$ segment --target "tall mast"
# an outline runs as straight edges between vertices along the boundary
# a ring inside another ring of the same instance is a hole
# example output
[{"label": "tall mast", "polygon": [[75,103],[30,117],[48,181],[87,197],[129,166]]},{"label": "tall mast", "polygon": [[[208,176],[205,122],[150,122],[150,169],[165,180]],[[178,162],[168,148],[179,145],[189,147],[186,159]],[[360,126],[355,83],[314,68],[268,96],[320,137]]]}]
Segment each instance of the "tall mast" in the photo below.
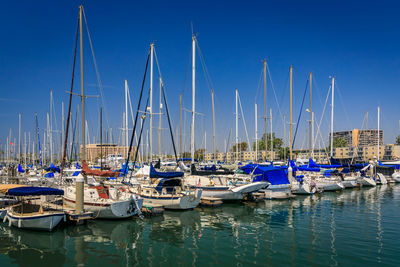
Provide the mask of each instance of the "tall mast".
[{"label": "tall mast", "polygon": [[368,110],[366,113],[366,129],[368,129]]},{"label": "tall mast", "polygon": [[180,157],[183,158],[182,151],[182,94],[180,94],[179,97],[180,113]]},{"label": "tall mast", "polygon": [[267,86],[266,84],[267,80],[266,71],[267,63],[266,59],[264,59],[263,63],[263,67],[264,85],[264,116],[265,138],[264,142],[265,146],[265,162],[267,159],[267,140],[268,142],[267,133]]},{"label": "tall mast", "polygon": [[100,115],[99,113],[100,117],[100,168],[102,171],[103,167],[103,144],[102,131],[103,133],[102,126],[102,108],[100,108]]},{"label": "tall mast", "polygon": [[309,105],[309,158],[312,158],[312,74],[310,71],[309,76],[309,98],[310,96]]},{"label": "tall mast", "polygon": [[378,139],[377,146],[378,150],[377,155],[377,159],[379,162],[380,156],[380,108],[379,105],[377,109],[378,115]]},{"label": "tall mast", "polygon": [[336,78],[332,77],[332,89],[331,106],[331,131],[330,150],[330,156],[333,157],[333,128],[334,110],[334,93],[335,79]]},{"label": "tall mast", "polygon": [[27,142],[26,136],[26,132],[24,132],[24,164],[26,168],[27,162],[27,145],[26,140]]},{"label": "tall mast", "polygon": [[293,158],[293,151],[292,142],[293,138],[292,131],[292,92],[293,88],[292,87],[292,82],[293,68],[294,67],[290,66],[290,139],[289,143],[290,151],[290,160],[294,159]]},{"label": "tall mast", "polygon": [[216,161],[216,152],[215,135],[215,115],[214,98],[214,91],[213,88],[211,92],[212,104],[212,114],[213,118],[212,116],[213,122],[213,159],[215,163]]},{"label": "tall mast", "polygon": [[195,146],[194,148],[195,136],[195,131],[194,133],[195,125],[195,50],[196,38],[193,34],[192,39],[192,116],[191,135],[191,159],[193,164],[194,162],[194,158],[195,150],[194,152]]},{"label": "tall mast", "polygon": [[236,160],[239,161],[239,145],[238,128],[238,91],[236,88],[235,93],[236,104],[235,107],[235,130],[236,152],[236,156],[237,154]]},{"label": "tall mast", "polygon": [[53,134],[52,123],[53,120],[52,115],[52,110],[53,94],[51,89],[50,94],[50,129],[49,134],[50,152],[50,162],[53,163],[53,143],[52,132]]},{"label": "tall mast", "polygon": [[19,163],[21,163],[21,115],[19,112],[19,145],[18,143],[19,147],[18,150],[19,159]]},{"label": "tall mast", "polygon": [[255,159],[253,160],[257,161],[258,159],[258,126],[257,121],[258,117],[257,112],[257,103],[255,103]]},{"label": "tall mast", "polygon": [[273,136],[272,120],[272,108],[270,108],[270,121],[271,137],[270,143],[271,145],[271,163],[274,159],[273,152],[274,151],[273,144],[274,139]]},{"label": "tall mast", "polygon": [[150,135],[149,141],[150,140],[149,144],[150,152],[150,162],[152,162],[153,148],[153,110],[153,65],[154,49],[154,45],[152,42],[150,45],[150,101],[149,105],[150,125],[149,127]]},{"label": "tall mast", "polygon": [[161,156],[161,136],[162,118],[162,80],[160,76],[159,81],[159,115],[159,119],[158,136],[158,154],[160,158]]},{"label": "tall mast", "polygon": [[61,155],[60,160],[62,163],[63,159],[64,149],[65,149],[63,145],[62,146],[64,139],[64,102],[62,102],[62,117],[61,134],[61,143],[60,141],[61,147]]},{"label": "tall mast", "polygon": [[37,116],[37,112],[35,112],[35,136],[36,140],[34,150],[34,154],[36,154],[37,155],[39,160],[40,160],[39,151],[38,147],[39,143],[38,126]]},{"label": "tall mast", "polygon": [[128,90],[128,84],[126,78],[125,81],[125,143],[126,157],[128,154],[128,149],[129,151],[128,144],[128,133],[129,129],[128,124]]},{"label": "tall mast", "polygon": [[[79,8],[79,17],[80,39],[80,57],[81,91],[81,109],[82,117],[81,121],[82,125],[82,145],[81,158],[82,162],[86,160],[86,142],[85,137],[86,139],[85,130],[85,107],[84,84],[83,60],[83,32],[82,28],[83,20],[82,15],[83,17],[83,7],[82,4]],[[84,202],[84,183],[86,179],[85,174],[83,179],[80,177],[76,179],[76,195],[75,212],[79,214],[79,213],[83,212]]]}]

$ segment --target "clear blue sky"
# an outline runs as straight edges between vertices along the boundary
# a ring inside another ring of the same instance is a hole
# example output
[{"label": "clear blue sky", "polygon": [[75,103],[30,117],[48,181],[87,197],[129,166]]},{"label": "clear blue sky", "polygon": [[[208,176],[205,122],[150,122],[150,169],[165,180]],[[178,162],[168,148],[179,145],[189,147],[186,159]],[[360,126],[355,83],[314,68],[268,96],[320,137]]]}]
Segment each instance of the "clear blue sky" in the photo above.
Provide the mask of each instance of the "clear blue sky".
[{"label": "clear blue sky", "polygon": [[[392,143],[399,130],[400,41],[398,12],[400,4],[396,1],[131,1],[83,1],[103,85],[109,126],[114,128],[114,136],[117,140],[121,134],[117,130],[122,124],[124,78],[128,80],[135,109],[149,44],[154,41],[175,125],[179,122],[178,111],[179,94],[184,93],[185,108],[191,109],[191,79],[189,66],[191,47],[191,21],[215,89],[218,149],[222,150],[230,128],[234,129],[234,88],[239,90],[251,141],[254,141],[254,102],[258,103],[260,117],[263,109],[263,100],[259,83],[263,57],[267,58],[281,112],[288,114],[289,104],[288,72],[291,64],[294,68],[294,118],[297,119],[308,73],[312,70],[314,77],[314,111],[319,122],[330,81],[329,76],[334,75],[337,81],[335,108],[335,130],[361,128],[365,112],[369,111],[369,127],[376,127],[377,121],[376,109],[379,104],[382,110],[381,125],[385,132],[385,143]],[[49,93],[52,88],[54,93],[58,130],[61,122],[61,101],[67,102],[66,91],[69,87],[78,7],[81,1],[6,1],[1,3],[0,26],[2,37],[0,44],[0,124],[0,142],[4,144],[10,127],[17,138],[18,124],[18,113],[22,113],[23,131],[34,133],[34,111],[38,112],[40,128],[44,129],[46,113],[49,109]],[[197,58],[197,108],[205,116],[198,116],[196,124],[196,148],[201,147],[202,138],[207,131],[207,148],[211,151],[211,115],[210,90],[205,81],[199,58]],[[85,36],[85,81],[87,94],[98,94],[97,83],[87,40]],[[98,137],[98,107],[96,99],[88,99],[87,117],[91,134]],[[273,125],[278,135],[282,136],[282,123],[270,82],[268,80],[268,104],[273,110]],[[307,113],[303,112],[296,147],[305,147]],[[321,133],[326,140],[329,126],[330,106],[327,106]],[[163,151],[170,151],[171,147],[167,131],[163,130]],[[189,113],[186,113],[185,127],[187,148],[189,137]],[[242,124],[240,124],[240,139],[244,141],[245,136]],[[264,124],[259,118],[260,136]],[[79,100],[74,97],[74,111]],[[80,90],[78,79],[74,90]],[[167,122],[163,119],[164,129]]]}]

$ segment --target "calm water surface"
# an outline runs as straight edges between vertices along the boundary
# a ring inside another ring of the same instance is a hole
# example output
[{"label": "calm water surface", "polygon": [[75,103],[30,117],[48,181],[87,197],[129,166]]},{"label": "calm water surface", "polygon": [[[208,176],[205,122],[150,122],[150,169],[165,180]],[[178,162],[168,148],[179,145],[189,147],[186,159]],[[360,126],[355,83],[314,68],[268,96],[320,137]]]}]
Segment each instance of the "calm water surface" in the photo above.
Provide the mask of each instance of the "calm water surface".
[{"label": "calm water surface", "polygon": [[400,185],[349,190],[339,193],[328,193],[282,201],[264,201],[257,203],[239,203],[225,204],[218,208],[198,208],[194,210],[182,212],[165,212],[163,216],[148,218],[142,221],[138,219],[119,221],[94,221],[79,227],[60,227],[54,232],[48,233],[18,230],[1,223],[0,236],[0,258],[1,266],[15,265],[28,266],[69,266],[84,265],[91,266],[130,265],[153,266],[170,266],[175,265],[192,266],[247,266],[251,265],[272,266],[400,266]]}]

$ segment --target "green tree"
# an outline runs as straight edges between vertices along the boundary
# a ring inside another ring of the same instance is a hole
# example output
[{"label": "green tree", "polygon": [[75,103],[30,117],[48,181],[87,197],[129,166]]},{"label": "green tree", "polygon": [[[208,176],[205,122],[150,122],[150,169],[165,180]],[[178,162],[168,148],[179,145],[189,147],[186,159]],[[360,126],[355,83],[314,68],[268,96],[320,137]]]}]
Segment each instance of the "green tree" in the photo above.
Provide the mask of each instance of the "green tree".
[{"label": "green tree", "polygon": [[[272,133],[273,144],[273,148],[276,152],[276,150],[280,150],[283,144],[283,142],[281,138],[277,138],[275,135],[275,133]],[[265,150],[265,133],[259,141],[258,139],[258,150],[260,151]],[[269,133],[267,133],[267,150],[271,150],[271,134]],[[254,141],[253,146],[253,150],[255,150],[256,146]]]},{"label": "green tree", "polygon": [[244,142],[237,144],[233,145],[233,147],[231,149],[232,152],[237,152],[237,148],[239,145],[239,151],[246,151],[248,147],[248,144],[245,142]]},{"label": "green tree", "polygon": [[195,159],[198,159],[199,161],[203,161],[204,157],[205,148],[204,150],[204,148],[200,149],[199,149],[195,151]]},{"label": "green tree", "polygon": [[396,141],[396,145],[400,145],[400,134],[398,137],[397,135]]}]

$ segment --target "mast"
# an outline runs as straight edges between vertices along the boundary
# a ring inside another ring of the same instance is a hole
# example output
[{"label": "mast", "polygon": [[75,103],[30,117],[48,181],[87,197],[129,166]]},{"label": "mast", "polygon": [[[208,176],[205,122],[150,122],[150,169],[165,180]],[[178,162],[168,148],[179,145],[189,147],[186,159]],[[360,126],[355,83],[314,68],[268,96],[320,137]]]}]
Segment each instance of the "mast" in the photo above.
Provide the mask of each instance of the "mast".
[{"label": "mast", "polygon": [[195,131],[194,133],[195,125],[195,50],[196,38],[193,34],[192,39],[192,116],[191,135],[191,159],[193,164],[194,162],[194,158],[195,150],[194,152],[195,147],[194,144],[195,140]]},{"label": "mast", "polygon": [[236,102],[235,109],[235,130],[236,152],[236,156],[237,154],[236,160],[239,161],[239,145],[238,128],[238,91],[236,88],[235,93]]},{"label": "mast", "polygon": [[[83,7],[82,4],[79,8],[79,17],[80,39],[80,63],[81,85],[81,113],[82,117],[81,121],[82,127],[82,134],[81,132],[82,140],[82,145],[81,158],[82,162],[86,160],[86,142],[85,137],[86,139],[85,130],[85,106],[84,85],[84,81],[83,58],[83,33],[82,29],[83,19],[82,20],[83,12]],[[82,213],[84,204],[84,183],[87,178],[85,174],[82,180],[82,177],[76,178],[76,194],[75,213]]]},{"label": "mast", "polygon": [[128,130],[129,132],[128,121],[128,87],[127,80],[125,78],[125,145],[126,155],[128,155]]},{"label": "mast", "polygon": [[309,158],[312,158],[312,74],[310,71],[309,76],[309,98],[310,96],[309,105]]},{"label": "mast", "polygon": [[150,134],[150,139],[149,137],[150,143],[149,141],[150,155],[150,162],[152,162],[153,148],[153,112],[152,114],[153,106],[153,65],[154,49],[154,45],[152,42],[150,45],[150,90],[150,102],[149,106],[150,124],[149,128]]},{"label": "mast", "polygon": [[19,159],[19,163],[21,163],[21,115],[19,112],[19,146],[18,151]]},{"label": "mast", "polygon": [[257,130],[258,132],[257,116],[257,103],[255,103],[255,159],[253,160],[257,161],[258,159],[258,134]]},{"label": "mast", "polygon": [[214,98],[214,91],[212,88],[211,92],[212,106],[212,111],[213,127],[213,159],[215,163],[216,161],[216,152],[215,135],[215,115]]},{"label": "mast", "polygon": [[366,113],[366,129],[368,129],[368,110]]},{"label": "mast", "polygon": [[158,154],[160,158],[161,156],[161,136],[162,118],[162,80],[160,76],[159,81],[159,115],[159,119],[158,136]]},{"label": "mast", "polygon": [[[61,145],[64,139],[64,102],[62,102],[62,118],[61,133],[61,141],[60,143]],[[60,159],[62,163],[62,161],[63,153],[65,148],[63,147],[65,146],[61,146],[61,157]]]},{"label": "mast", "polygon": [[180,113],[180,157],[183,158],[182,151],[182,94],[180,94],[179,97]]},{"label": "mast", "polygon": [[51,89],[50,94],[50,129],[49,134],[50,152],[50,162],[53,163],[53,145],[52,132],[53,134],[52,123],[53,119],[52,116],[52,110],[53,94]]},{"label": "mast", "polygon": [[266,59],[264,59],[263,64],[264,64],[263,67],[264,85],[264,122],[265,138],[264,142],[265,146],[265,161],[267,161],[267,140],[268,142],[267,133],[267,88],[266,81],[267,83],[266,72],[267,63]]},{"label": "mast", "polygon": [[290,66],[290,144],[289,142],[290,150],[290,160],[294,159],[293,158],[293,151],[292,142],[293,138],[292,131],[292,97],[292,92],[293,88],[292,87],[292,82],[293,68],[294,67]]},{"label": "mast", "polygon": [[103,133],[102,126],[102,108],[100,108],[100,164],[101,162],[100,167],[101,171],[103,168],[103,144],[102,131]]},{"label": "mast", "polygon": [[377,146],[378,150],[377,155],[377,159],[379,162],[380,158],[380,108],[379,105],[377,109],[378,115],[378,139]]},{"label": "mast", "polygon": [[335,79],[336,78],[332,77],[332,89],[331,106],[331,131],[330,150],[330,156],[333,157],[333,128],[334,110],[334,93]]},{"label": "mast", "polygon": [[39,155],[38,159],[40,159],[38,145],[39,144],[39,140],[38,125],[37,116],[37,112],[35,112],[35,136],[36,140],[35,144],[34,155],[35,153],[38,157]]},{"label": "mast", "polygon": [[271,145],[271,162],[272,162],[274,158],[273,153],[274,150],[273,145],[273,139],[274,141],[273,135],[272,120],[272,108],[270,108],[270,121],[271,137],[270,143]]}]

